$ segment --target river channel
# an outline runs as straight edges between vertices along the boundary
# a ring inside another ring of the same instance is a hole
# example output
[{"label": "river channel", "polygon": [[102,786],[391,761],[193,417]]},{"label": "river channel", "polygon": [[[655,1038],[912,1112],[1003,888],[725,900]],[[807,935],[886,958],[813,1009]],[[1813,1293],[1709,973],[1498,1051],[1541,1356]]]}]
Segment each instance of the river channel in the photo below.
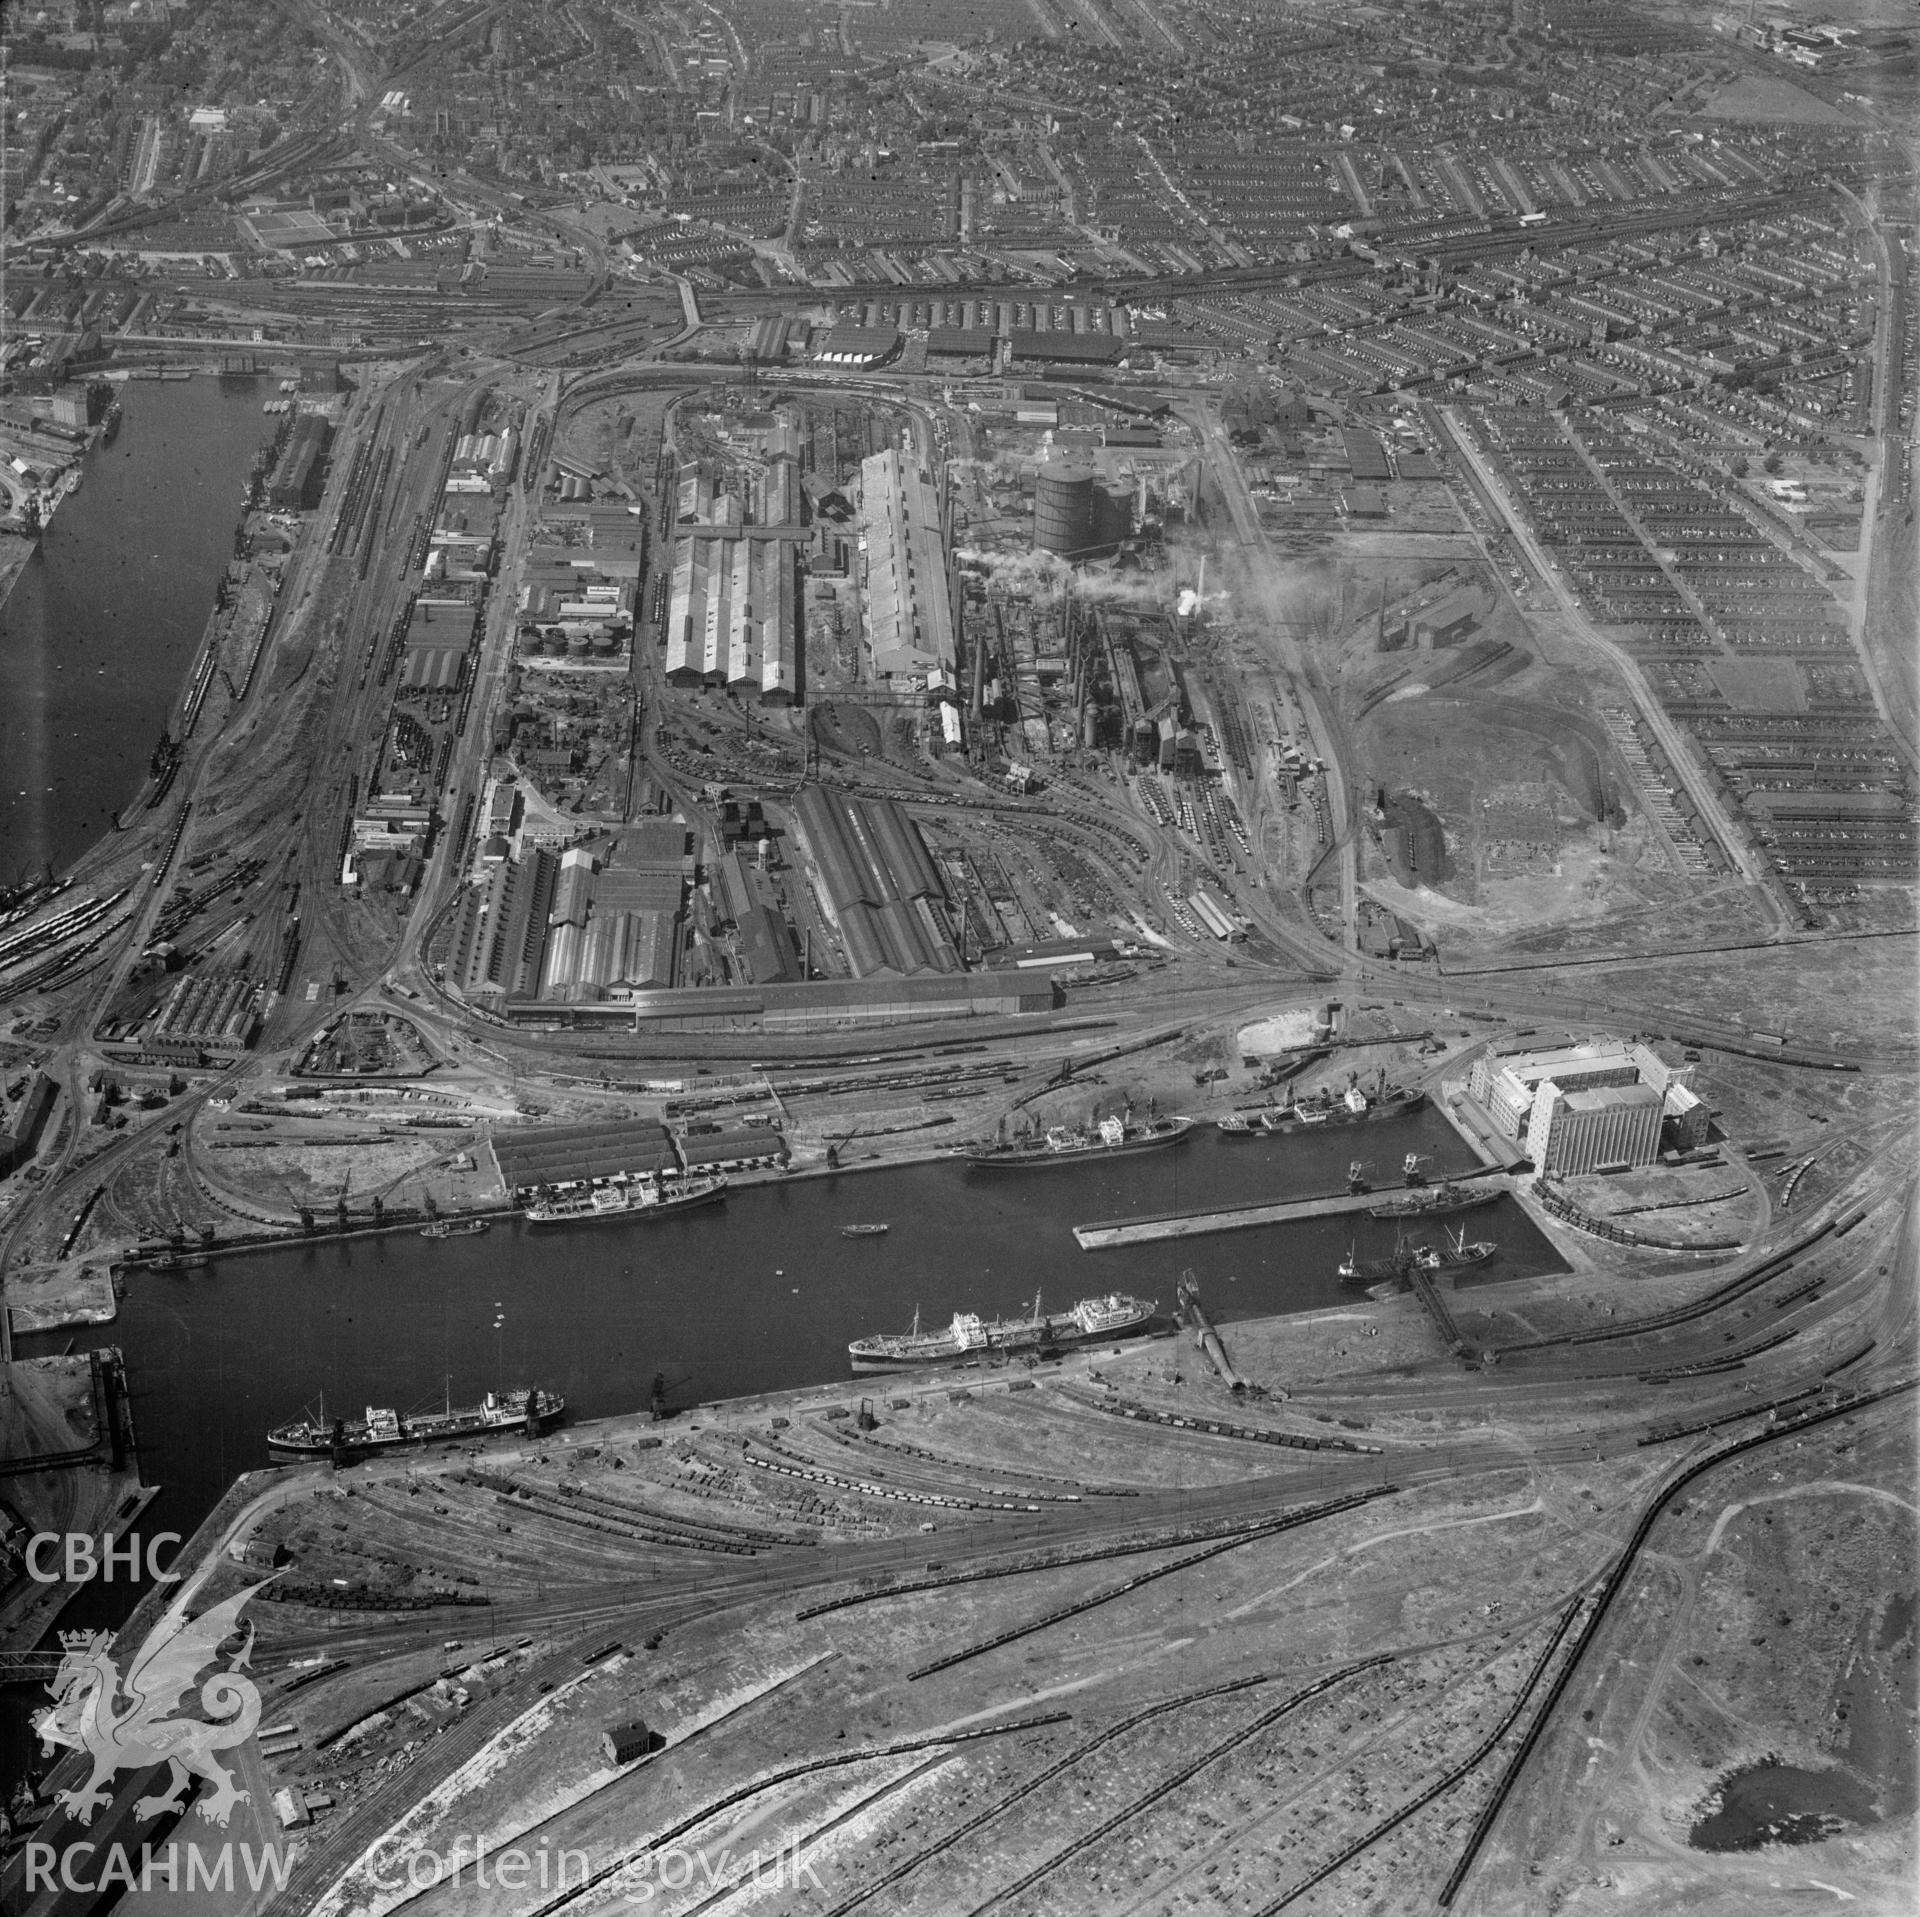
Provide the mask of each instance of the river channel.
[{"label": "river channel", "polygon": [[63,869],[110,829],[115,815],[135,794],[205,628],[222,571],[233,555],[233,536],[253,455],[277,423],[260,411],[269,383],[197,376],[185,381],[127,381],[118,387],[124,416],[117,439],[86,456],[81,487],[59,505],[0,613],[0,886],[48,864]]}]

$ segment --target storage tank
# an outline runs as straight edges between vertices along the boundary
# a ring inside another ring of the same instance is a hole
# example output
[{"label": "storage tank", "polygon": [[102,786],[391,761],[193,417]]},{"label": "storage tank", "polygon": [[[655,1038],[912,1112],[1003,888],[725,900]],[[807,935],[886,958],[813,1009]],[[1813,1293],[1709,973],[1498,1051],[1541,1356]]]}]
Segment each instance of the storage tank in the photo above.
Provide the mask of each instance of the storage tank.
[{"label": "storage tank", "polygon": [[1053,461],[1037,470],[1035,489],[1034,549],[1066,556],[1083,552],[1097,544],[1095,479],[1090,469]]}]

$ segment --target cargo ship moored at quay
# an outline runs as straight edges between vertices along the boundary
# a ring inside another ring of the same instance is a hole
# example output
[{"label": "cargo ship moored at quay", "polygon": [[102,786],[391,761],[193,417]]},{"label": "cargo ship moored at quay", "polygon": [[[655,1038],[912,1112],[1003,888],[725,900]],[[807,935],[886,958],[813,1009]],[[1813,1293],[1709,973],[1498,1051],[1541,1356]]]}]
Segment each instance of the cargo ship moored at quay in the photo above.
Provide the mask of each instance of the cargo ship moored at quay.
[{"label": "cargo ship moored at quay", "polygon": [[366,1407],[363,1419],[328,1419],[323,1401],[319,1412],[272,1429],[268,1434],[269,1450],[291,1456],[320,1458],[517,1432],[534,1437],[564,1416],[565,1400],[560,1394],[535,1388],[488,1394],[481,1404],[404,1416],[389,1408]]},{"label": "cargo ship moored at quay", "polygon": [[1491,1205],[1503,1195],[1498,1188],[1475,1188],[1448,1181],[1438,1186],[1426,1187],[1368,1206],[1368,1215],[1377,1220],[1391,1220],[1452,1214]]},{"label": "cargo ship moored at quay", "polygon": [[706,1176],[669,1182],[650,1179],[609,1184],[578,1193],[543,1193],[527,1205],[524,1215],[528,1225],[589,1221],[655,1219],[720,1201],[728,1184],[724,1177]]},{"label": "cargo ship moored at quay", "polygon": [[1387,1280],[1402,1280],[1415,1269],[1432,1274],[1476,1267],[1493,1259],[1500,1249],[1496,1241],[1467,1241],[1462,1228],[1451,1240],[1440,1246],[1424,1244],[1413,1246],[1399,1245],[1391,1257],[1361,1261],[1352,1249],[1336,1270],[1337,1277],[1347,1283],[1368,1283]]},{"label": "cargo ship moored at quay", "polygon": [[1152,1323],[1155,1305],[1121,1293],[1081,1300],[1064,1314],[1046,1314],[1037,1295],[1030,1315],[1016,1320],[983,1320],[977,1313],[956,1313],[946,1329],[923,1333],[917,1310],[912,1331],[900,1334],[884,1334],[852,1341],[848,1347],[853,1371],[878,1371],[962,1362],[982,1357],[1057,1350],[1141,1333]]},{"label": "cargo ship moored at quay", "polygon": [[1037,1138],[959,1147],[959,1154],[971,1168],[994,1170],[1041,1169],[1084,1159],[1126,1156],[1179,1144],[1192,1132],[1194,1120],[1180,1115],[1165,1117],[1153,1116],[1138,1124],[1129,1117],[1109,1116],[1089,1131],[1054,1125]]},{"label": "cargo ship moored at quay", "polygon": [[1323,1095],[1297,1101],[1281,1117],[1266,1120],[1267,1131],[1284,1134],[1319,1126],[1385,1120],[1413,1114],[1427,1103],[1424,1090],[1382,1086],[1371,1100],[1356,1084],[1338,1096]]}]

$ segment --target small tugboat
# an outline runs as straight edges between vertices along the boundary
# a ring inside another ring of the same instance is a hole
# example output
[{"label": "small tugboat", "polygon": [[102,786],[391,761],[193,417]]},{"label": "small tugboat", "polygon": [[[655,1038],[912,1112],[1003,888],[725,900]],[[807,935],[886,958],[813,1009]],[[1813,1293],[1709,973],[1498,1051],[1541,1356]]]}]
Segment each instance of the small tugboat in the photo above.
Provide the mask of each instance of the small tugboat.
[{"label": "small tugboat", "polygon": [[845,1224],[840,1229],[841,1237],[850,1239],[883,1236],[889,1232],[890,1224],[883,1222]]},{"label": "small tugboat", "polygon": [[489,1230],[489,1221],[479,1218],[437,1220],[421,1228],[420,1235],[425,1238],[438,1240],[459,1236],[479,1235]]}]

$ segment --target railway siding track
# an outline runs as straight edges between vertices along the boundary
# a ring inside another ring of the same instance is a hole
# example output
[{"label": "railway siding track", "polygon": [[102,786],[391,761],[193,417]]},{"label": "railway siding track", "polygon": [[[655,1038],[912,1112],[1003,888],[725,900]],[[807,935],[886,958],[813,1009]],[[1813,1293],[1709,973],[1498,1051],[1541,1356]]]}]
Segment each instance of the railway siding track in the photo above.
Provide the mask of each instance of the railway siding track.
[{"label": "railway siding track", "polygon": [[1793,1271],[1794,1261],[1829,1235],[1841,1235],[1846,1226],[1831,1219],[1808,1231],[1746,1272],[1690,1302],[1661,1313],[1599,1327],[1499,1345],[1490,1349],[1494,1358],[1502,1363],[1527,1354],[1609,1342],[1668,1329],[1698,1320]]},{"label": "railway siding track", "polygon": [[[981,1917],[1031,1888],[1066,1863],[1164,1800],[1212,1765],[1320,1695],[1367,1671],[1393,1663],[1393,1653],[1381,1653],[1342,1667],[1298,1691],[1236,1731],[1219,1740],[1186,1765],[1002,1889],[974,1908],[968,1917]],[[841,1917],[837,1909],[827,1917]]]},{"label": "railway siding track", "polygon": [[[1278,1674],[1262,1674],[1185,1693],[1140,1709],[1111,1726],[898,1865],[887,1874],[834,1907],[826,1917],[840,1917],[889,1888],[1100,1751],[1147,1722],[1209,1701],[1279,1682]],[[1348,1674],[1362,1667],[1349,1666]],[[1305,1694],[1296,1693],[1294,1703]]]},{"label": "railway siding track", "polygon": [[1718,1466],[1769,1444],[1880,1404],[1915,1389],[1917,1379],[1907,1378],[1836,1404],[1794,1414],[1763,1431],[1737,1440],[1684,1468],[1650,1503],[1607,1576],[1571,1650],[1480,1815],[1436,1902],[1442,1910],[1450,1909],[1465,1884],[1504,1807],[1551,1723],[1556,1707],[1598,1639],[1616,1598],[1625,1586],[1640,1553],[1658,1520],[1686,1487]]},{"label": "railway siding track", "polygon": [[1172,1533],[1154,1537],[1125,1539],[1116,1543],[1030,1558],[1018,1562],[944,1574],[847,1594],[808,1607],[795,1614],[796,1621],[806,1621],[831,1612],[887,1598],[1104,1561],[1108,1559],[1174,1548],[1199,1541],[1230,1537],[1234,1541],[1243,1541],[1257,1527],[1244,1523],[1232,1522],[1216,1527],[1181,1527]]},{"label": "railway siding track", "polygon": [[1358,1508],[1378,1498],[1397,1493],[1399,1486],[1381,1485],[1246,1528],[1242,1533],[1188,1554],[967,1647],[910,1670],[906,1676],[911,1683],[997,1649],[1116,1600],[1152,1583],[1244,1545],[1283,1533],[1298,1526]]},{"label": "railway siding track", "polygon": [[989,1739],[1072,1721],[1069,1712],[1034,1714],[997,1724],[846,1752],[787,1767],[759,1778],[705,1804],[589,1875],[582,1883],[536,1906],[526,1917],[550,1917],[604,1885],[612,1884],[710,1819],[762,1793],[788,1783],[859,1764],[932,1751],[946,1751]]},{"label": "railway siding track", "polygon": [[1272,1917],[1325,1880],[1455,1786],[1483,1764],[1516,1723],[1575,1622],[1586,1598],[1568,1605],[1512,1703],[1496,1726],[1462,1762],[1452,1767],[1426,1789],[1357,1838],[1335,1856],[1262,1908],[1255,1917]]}]

